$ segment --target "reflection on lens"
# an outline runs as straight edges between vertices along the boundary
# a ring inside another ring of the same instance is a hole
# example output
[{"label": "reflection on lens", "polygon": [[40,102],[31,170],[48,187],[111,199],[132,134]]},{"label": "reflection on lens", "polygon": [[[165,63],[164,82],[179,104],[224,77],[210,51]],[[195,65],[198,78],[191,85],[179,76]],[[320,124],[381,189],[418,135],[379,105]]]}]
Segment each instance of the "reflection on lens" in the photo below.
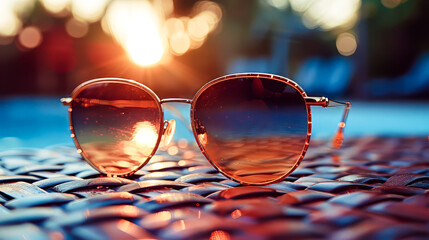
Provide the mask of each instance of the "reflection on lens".
[{"label": "reflection on lens", "polygon": [[293,170],[300,158],[306,144],[308,125],[308,119],[305,101],[300,92],[292,86],[282,81],[266,78],[252,78],[239,78],[220,81],[206,88],[195,100],[193,117],[194,131],[201,146],[212,163],[225,174],[238,181],[250,184],[264,184],[278,180],[285,176],[289,171]]},{"label": "reflection on lens", "polygon": [[89,85],[79,92],[73,97],[71,117],[73,124],[74,133],[86,159],[95,167],[102,172],[113,175],[122,175],[134,172],[141,166],[147,162],[155,149],[158,142],[159,134],[161,127],[161,121],[162,113],[156,99],[149,92],[142,88],[125,82],[120,83],[112,81],[108,81]]}]

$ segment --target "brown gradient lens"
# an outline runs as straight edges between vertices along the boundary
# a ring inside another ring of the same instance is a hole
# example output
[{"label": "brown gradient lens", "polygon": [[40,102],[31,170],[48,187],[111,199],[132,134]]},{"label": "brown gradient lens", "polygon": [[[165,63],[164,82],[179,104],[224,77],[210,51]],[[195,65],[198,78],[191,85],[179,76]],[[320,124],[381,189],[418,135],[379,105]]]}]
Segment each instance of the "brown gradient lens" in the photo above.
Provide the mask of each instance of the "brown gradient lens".
[{"label": "brown gradient lens", "polygon": [[161,126],[163,116],[159,102],[154,94],[142,86],[132,82],[113,80],[104,80],[83,86],[74,93],[70,116],[73,124],[72,132],[75,136],[76,143],[82,154],[96,169],[103,173],[113,175],[125,175],[133,173],[146,163],[154,153],[159,143]]},{"label": "brown gradient lens", "polygon": [[221,80],[201,90],[196,96],[193,108],[192,120],[194,124],[194,133],[200,146],[210,161],[224,174],[240,182],[250,184],[265,184],[277,181],[283,178],[298,165],[306,150],[307,139],[307,132],[309,128],[307,107],[304,98],[305,93],[285,80],[267,78],[245,77]]}]

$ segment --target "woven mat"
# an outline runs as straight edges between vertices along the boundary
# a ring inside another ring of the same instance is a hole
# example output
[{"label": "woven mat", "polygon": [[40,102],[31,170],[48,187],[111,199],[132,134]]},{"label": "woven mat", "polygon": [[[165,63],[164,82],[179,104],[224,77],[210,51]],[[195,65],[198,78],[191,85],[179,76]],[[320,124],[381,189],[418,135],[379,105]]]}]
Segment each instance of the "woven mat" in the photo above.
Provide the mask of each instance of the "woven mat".
[{"label": "woven mat", "polygon": [[43,149],[10,150],[0,153],[0,239],[233,239],[429,239],[429,139],[407,138],[360,138],[347,140],[340,152],[332,153],[325,143],[312,143],[310,150],[299,168],[282,182],[262,187],[256,186],[241,186],[217,173],[194,146],[182,142],[154,157],[149,164],[130,178],[114,178],[102,177],[81,159],[73,146],[54,146]]}]

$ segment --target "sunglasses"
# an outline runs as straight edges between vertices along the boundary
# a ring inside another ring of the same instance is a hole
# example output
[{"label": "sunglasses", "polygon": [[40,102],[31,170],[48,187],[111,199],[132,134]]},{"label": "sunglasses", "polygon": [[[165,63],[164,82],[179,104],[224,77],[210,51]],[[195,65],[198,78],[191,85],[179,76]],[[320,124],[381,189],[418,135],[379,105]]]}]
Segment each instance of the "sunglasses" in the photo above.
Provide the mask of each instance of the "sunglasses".
[{"label": "sunglasses", "polygon": [[289,175],[300,163],[308,149],[311,133],[311,106],[333,107],[344,106],[345,110],[332,144],[337,148],[342,144],[345,124],[350,104],[331,100],[325,97],[308,97],[298,84],[287,78],[270,74],[254,73],[245,73],[224,76],[211,81],[198,90],[193,99],[169,98],[160,100],[154,92],[142,84],[131,80],[115,78],[105,78],[88,81],[78,86],[73,92],[71,98],[61,98],[62,104],[69,106],[70,130],[78,151],[87,162],[102,174],[122,177],[131,175],[148,163],[157,150],[161,142],[166,145],[171,141],[175,128],[175,120],[165,121],[162,104],[176,102],[191,104],[190,119],[193,133],[200,149],[210,163],[221,173],[227,177],[242,184],[264,185],[280,181]]}]

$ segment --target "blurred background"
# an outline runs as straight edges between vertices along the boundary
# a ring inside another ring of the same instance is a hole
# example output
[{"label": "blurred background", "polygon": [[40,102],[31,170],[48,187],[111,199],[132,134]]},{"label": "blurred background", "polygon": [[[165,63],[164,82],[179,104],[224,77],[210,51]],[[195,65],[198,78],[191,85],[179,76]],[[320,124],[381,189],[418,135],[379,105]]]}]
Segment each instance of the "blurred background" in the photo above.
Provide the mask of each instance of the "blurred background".
[{"label": "blurred background", "polygon": [[[118,77],[136,80],[150,87],[160,98],[173,97],[191,98],[200,87],[212,79],[229,73],[248,72],[266,72],[286,76],[301,85],[310,96],[326,96],[333,99],[353,101],[346,133],[349,137],[370,136],[429,136],[429,41],[428,20],[429,2],[422,0],[255,0],[199,0],[0,0],[0,130],[0,150],[16,147],[41,147],[57,143],[71,143],[69,137],[67,109],[60,105],[59,97],[68,96],[77,85],[90,79],[102,77]],[[333,136],[343,110],[314,108],[313,136],[323,138]],[[185,121],[177,130],[180,138],[191,138]],[[175,106],[188,117],[186,106]]]}]

